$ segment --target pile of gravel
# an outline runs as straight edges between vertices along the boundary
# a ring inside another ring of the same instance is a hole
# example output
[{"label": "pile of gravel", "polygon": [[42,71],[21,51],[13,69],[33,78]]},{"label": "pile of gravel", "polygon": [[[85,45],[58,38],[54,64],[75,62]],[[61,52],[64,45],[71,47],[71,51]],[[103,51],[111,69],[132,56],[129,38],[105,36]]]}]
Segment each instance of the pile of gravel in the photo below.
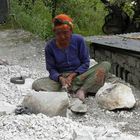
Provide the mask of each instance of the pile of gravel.
[{"label": "pile of gravel", "polygon": [[91,127],[83,126],[67,118],[59,117],[59,116],[51,118],[48,117],[42,114],[37,114],[39,115],[16,115],[18,116],[13,115],[1,116],[0,119],[0,139],[3,140],[41,140],[46,140],[44,139],[51,140],[100,140],[105,140],[107,139],[112,140],[116,139],[123,140],[125,139],[130,140],[135,140],[134,136],[122,134],[120,131],[114,128],[109,126],[103,127]]},{"label": "pile of gravel", "polygon": [[[115,128],[113,124],[108,124],[104,122],[104,125],[103,123],[102,125],[103,121],[96,118],[96,114],[93,116],[86,114],[88,115],[82,116],[80,117],[82,122],[81,124],[79,119],[78,121],[78,117],[75,118],[75,122],[70,119],[68,119],[72,117],[66,118],[57,116],[52,118],[46,116],[42,114],[34,115],[36,114],[26,115],[17,115],[13,114],[7,115],[1,115],[0,118],[0,139],[3,140],[29,140],[27,139],[34,140],[61,140],[59,139],[66,140],[91,140],[98,139],[96,140],[116,139],[120,140],[122,139],[133,140],[137,139],[134,136],[127,134],[127,135],[123,133],[117,128]],[[14,65],[16,66],[0,66],[0,101],[4,101],[9,103],[12,105],[19,105],[22,101],[24,97],[28,92],[26,92],[32,89],[21,88],[20,85],[15,85],[17,84],[10,83],[10,78],[15,76],[19,76],[23,75],[28,77],[28,76],[34,80],[41,77],[46,76],[46,73],[44,73],[37,71],[31,71],[27,68],[18,66],[19,65]],[[94,125],[90,126],[86,126],[83,124],[87,122]],[[85,116],[89,117],[87,121],[83,119],[87,117]],[[99,108],[96,107],[98,111]]]},{"label": "pile of gravel", "polygon": [[39,115],[33,115],[27,116],[29,115],[24,115],[12,116],[14,115],[0,117],[0,138],[1,140],[5,139],[7,140],[16,139],[14,140],[20,139],[20,140],[24,139],[28,140],[28,139],[32,140],[39,139],[45,139],[49,140],[53,139],[54,140],[65,139],[69,140],[73,138],[74,133],[74,129],[72,128],[76,128],[79,129],[79,127],[77,123],[73,123],[71,120],[64,118],[58,117],[50,118],[42,114],[37,114]]}]

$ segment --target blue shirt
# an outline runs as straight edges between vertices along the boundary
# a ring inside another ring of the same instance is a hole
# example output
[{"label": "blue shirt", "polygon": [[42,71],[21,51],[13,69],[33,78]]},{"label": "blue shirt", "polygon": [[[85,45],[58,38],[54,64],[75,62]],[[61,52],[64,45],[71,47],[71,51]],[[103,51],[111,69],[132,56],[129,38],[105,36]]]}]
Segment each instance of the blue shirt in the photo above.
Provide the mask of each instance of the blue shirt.
[{"label": "blue shirt", "polygon": [[45,46],[45,51],[46,67],[49,72],[51,80],[58,81],[58,77],[64,72],[75,72],[79,74],[81,74],[87,71],[89,67],[89,61],[90,63],[89,56],[89,52],[84,40],[82,36],[76,34],[72,34],[69,46],[67,48],[63,49],[61,49],[56,46],[56,42],[55,39],[53,39],[47,43],[46,48]]}]

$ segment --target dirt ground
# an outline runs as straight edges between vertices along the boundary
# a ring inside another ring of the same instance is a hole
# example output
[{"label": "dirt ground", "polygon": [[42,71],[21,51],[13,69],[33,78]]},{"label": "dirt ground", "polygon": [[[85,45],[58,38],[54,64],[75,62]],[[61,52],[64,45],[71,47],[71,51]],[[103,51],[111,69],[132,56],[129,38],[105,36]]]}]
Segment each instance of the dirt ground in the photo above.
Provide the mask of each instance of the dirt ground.
[{"label": "dirt ground", "polygon": [[[7,30],[5,31],[0,31],[0,59],[4,59],[8,61],[9,65],[18,65],[22,67],[29,68],[31,72],[35,69],[39,73],[41,74],[34,78],[39,78],[44,75],[44,76],[49,74],[48,73],[45,68],[45,63],[44,52],[45,42],[41,40],[29,33],[21,30]],[[88,126],[92,126],[96,127],[105,126],[109,125],[119,129],[122,133],[132,134],[138,138],[140,135],[140,91],[132,86],[131,86],[135,97],[137,102],[135,108],[134,108],[130,110],[125,110],[109,111],[99,108],[98,104],[97,104],[94,96],[90,96],[86,99],[86,103],[88,106],[88,112],[84,115],[69,113],[69,118],[84,125]],[[116,79],[122,82],[119,78],[113,77],[107,81]]]}]

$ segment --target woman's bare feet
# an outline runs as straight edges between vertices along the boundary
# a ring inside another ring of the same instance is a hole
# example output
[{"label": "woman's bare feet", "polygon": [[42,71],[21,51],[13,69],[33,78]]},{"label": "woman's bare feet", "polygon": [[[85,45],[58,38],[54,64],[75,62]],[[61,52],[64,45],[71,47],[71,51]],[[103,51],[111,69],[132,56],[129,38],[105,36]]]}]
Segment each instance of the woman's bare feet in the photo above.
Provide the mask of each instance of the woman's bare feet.
[{"label": "woman's bare feet", "polygon": [[84,89],[80,88],[81,89],[77,90],[75,97],[79,98],[80,100],[84,101],[86,97],[86,93],[85,93]]}]

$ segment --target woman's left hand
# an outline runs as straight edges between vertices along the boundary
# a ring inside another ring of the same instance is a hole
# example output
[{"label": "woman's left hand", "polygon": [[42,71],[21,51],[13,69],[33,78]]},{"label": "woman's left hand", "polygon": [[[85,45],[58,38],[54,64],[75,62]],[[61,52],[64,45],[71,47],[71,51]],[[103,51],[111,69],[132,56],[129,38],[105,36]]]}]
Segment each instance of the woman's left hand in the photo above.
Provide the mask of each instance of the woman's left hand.
[{"label": "woman's left hand", "polygon": [[69,74],[69,75],[66,79],[68,86],[71,86],[72,82],[77,75],[77,73],[73,73]]}]

